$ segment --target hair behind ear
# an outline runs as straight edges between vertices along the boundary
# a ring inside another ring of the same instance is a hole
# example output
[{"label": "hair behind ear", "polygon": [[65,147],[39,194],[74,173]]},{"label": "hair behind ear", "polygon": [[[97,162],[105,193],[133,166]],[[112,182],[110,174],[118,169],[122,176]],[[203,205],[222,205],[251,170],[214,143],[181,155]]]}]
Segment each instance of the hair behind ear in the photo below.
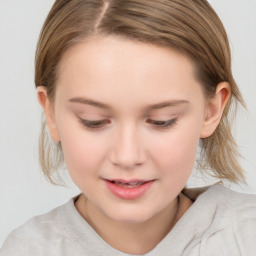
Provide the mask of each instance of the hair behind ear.
[{"label": "hair behind ear", "polygon": [[225,119],[223,119],[212,135],[210,137],[201,139],[200,142],[200,148],[201,148],[199,161],[198,159],[197,164],[197,168],[203,172],[207,172],[211,176],[218,179],[224,179],[234,183],[246,183],[244,173],[244,171],[241,167],[238,160],[241,156],[237,149],[237,145],[235,140],[230,130],[230,126],[229,122]]},{"label": "hair behind ear", "polygon": [[241,156],[237,148],[237,144],[232,134],[231,127],[231,123],[234,118],[234,113],[236,113],[237,105],[235,104],[234,112],[231,112],[232,99],[231,88],[227,82],[221,82],[216,88],[216,93],[209,106],[207,106],[213,109],[207,110],[211,113],[206,119],[205,128],[200,141],[200,149],[201,147],[200,157],[197,163],[197,168],[205,172],[206,170],[212,176],[218,179],[224,179],[234,183],[246,183],[243,169],[241,167],[238,160]]},{"label": "hair behind ear", "polygon": [[39,160],[41,168],[45,176],[52,184],[59,185],[65,185],[65,182],[62,176],[61,174],[60,176],[59,170],[63,167],[64,163],[64,159],[60,142],[54,142],[51,138],[48,131],[47,132],[47,127],[44,113],[42,113],[42,118],[41,133],[39,139]]}]

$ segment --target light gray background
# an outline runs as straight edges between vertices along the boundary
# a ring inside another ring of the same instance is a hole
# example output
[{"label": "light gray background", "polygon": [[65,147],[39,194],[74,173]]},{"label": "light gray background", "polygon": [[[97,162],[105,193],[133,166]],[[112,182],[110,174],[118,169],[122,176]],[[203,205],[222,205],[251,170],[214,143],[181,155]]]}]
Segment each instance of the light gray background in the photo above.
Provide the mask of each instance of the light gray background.
[{"label": "light gray background", "polygon": [[[37,102],[33,79],[34,65],[34,55],[36,43],[42,24],[54,0],[0,0],[0,125],[0,161],[1,165],[0,174],[0,246],[7,235],[11,230],[33,216],[47,211],[65,202],[72,196],[80,192],[72,185],[68,188],[53,186],[46,182],[40,172],[37,155],[37,145],[40,126],[41,111]],[[233,189],[247,193],[256,193],[256,110],[256,17],[256,0],[211,0],[210,2],[222,19],[230,38],[233,57],[233,70],[235,78],[240,87],[248,107],[248,112],[240,111],[234,128],[234,132],[244,158],[241,163],[247,173],[248,183],[247,187],[232,186]],[[198,178],[192,178],[188,186],[199,186],[205,184]],[[206,179],[207,184],[215,181]]]}]

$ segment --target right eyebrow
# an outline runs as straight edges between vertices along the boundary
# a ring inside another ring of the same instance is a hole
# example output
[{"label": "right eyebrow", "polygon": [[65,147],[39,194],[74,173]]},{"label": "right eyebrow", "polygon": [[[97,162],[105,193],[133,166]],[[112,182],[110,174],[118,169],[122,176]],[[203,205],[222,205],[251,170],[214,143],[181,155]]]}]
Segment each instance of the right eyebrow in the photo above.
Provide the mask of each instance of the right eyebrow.
[{"label": "right eyebrow", "polygon": [[108,105],[104,103],[95,101],[95,100],[85,98],[81,97],[74,97],[76,98],[72,98],[68,101],[71,102],[85,104],[93,106],[100,108],[109,110],[110,109],[112,108]]}]

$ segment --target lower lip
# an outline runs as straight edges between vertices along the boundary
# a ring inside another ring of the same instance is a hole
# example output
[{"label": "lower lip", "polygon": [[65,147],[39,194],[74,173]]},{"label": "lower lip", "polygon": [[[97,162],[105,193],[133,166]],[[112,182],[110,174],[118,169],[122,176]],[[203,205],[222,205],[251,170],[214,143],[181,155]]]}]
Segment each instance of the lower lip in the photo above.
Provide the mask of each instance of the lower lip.
[{"label": "lower lip", "polygon": [[130,200],[134,200],[140,197],[148,191],[152,185],[154,181],[155,180],[150,181],[138,186],[134,187],[126,188],[118,185],[109,181],[105,180],[104,181],[108,189],[116,196],[122,199]]}]

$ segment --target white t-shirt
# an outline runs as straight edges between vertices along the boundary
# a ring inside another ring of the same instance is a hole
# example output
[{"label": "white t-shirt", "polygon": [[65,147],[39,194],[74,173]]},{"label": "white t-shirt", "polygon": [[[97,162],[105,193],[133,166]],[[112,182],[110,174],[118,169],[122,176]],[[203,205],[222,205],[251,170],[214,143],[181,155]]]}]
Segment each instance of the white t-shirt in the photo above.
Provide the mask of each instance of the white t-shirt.
[{"label": "white t-shirt", "polygon": [[[184,192],[186,195],[195,200],[193,204],[176,224],[166,237],[152,250],[144,255],[151,256],[219,256],[256,256],[256,196],[238,193],[226,188],[222,184],[218,184],[205,189],[201,194],[194,190],[189,190]],[[6,240],[0,251],[0,256],[102,256],[125,256],[129,255],[113,248],[103,240],[81,216],[76,209],[74,205],[74,198],[67,203],[58,207],[46,214],[39,216],[33,218],[23,225],[12,232]]]}]

